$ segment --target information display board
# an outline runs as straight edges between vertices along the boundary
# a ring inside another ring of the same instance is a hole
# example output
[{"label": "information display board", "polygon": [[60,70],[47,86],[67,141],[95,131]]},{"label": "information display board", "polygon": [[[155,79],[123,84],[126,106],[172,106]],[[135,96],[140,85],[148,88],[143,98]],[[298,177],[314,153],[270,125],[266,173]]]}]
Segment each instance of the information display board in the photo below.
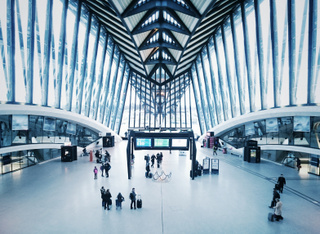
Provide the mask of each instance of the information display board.
[{"label": "information display board", "polygon": [[150,147],[150,149],[152,145],[151,142],[151,138],[136,138],[136,139],[135,143],[136,142],[135,146],[138,148],[146,148]]},{"label": "information display board", "polygon": [[173,138],[172,141],[172,147],[176,147],[181,148],[181,147],[185,148],[183,147],[188,147],[188,139],[179,139]]},{"label": "information display board", "polygon": [[154,147],[169,147],[169,139],[165,138],[154,138]]}]

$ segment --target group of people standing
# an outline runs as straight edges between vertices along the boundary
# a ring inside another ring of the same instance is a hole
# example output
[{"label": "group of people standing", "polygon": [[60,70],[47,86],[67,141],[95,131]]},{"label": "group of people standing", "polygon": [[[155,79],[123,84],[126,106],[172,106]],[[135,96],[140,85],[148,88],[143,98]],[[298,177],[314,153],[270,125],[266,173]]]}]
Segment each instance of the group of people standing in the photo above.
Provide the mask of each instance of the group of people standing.
[{"label": "group of people standing", "polygon": [[[109,177],[109,172],[111,168],[111,163],[110,165],[111,157],[111,156],[106,149],[105,154],[104,160],[102,160],[102,156],[99,151],[98,149],[95,154],[95,155],[97,159],[97,163],[101,163],[101,164],[100,168],[99,168],[101,172],[101,176],[104,177],[104,171],[106,177]],[[98,169],[95,165],[93,172],[94,172],[94,179],[97,179]]]},{"label": "group of people standing", "polygon": [[[100,190],[102,202],[102,207],[106,210],[110,210],[110,206],[112,205],[112,197],[111,193],[109,189],[105,189],[103,185]],[[130,201],[131,199],[130,208],[132,209],[136,209],[137,205],[136,204],[136,195],[135,188],[132,188],[132,190],[129,195]],[[126,201],[120,191],[116,198],[116,208],[122,209],[122,202]]]},{"label": "group of people standing", "polygon": [[[158,152],[155,156],[154,153],[151,157],[151,166],[153,169],[155,162],[156,160],[157,162],[157,168],[160,168],[161,162],[162,164],[163,156],[162,152],[161,151],[159,154]],[[148,164],[150,159],[149,155],[145,156],[148,158],[146,160]]]},{"label": "group of people standing", "polygon": [[273,191],[273,198],[269,207],[274,209],[274,213],[272,217],[271,216],[271,220],[272,222],[273,218],[277,220],[275,221],[283,220],[282,213],[282,203],[280,199],[280,193],[283,193],[283,188],[286,183],[286,180],[282,173],[278,178],[277,183],[274,188]]},{"label": "group of people standing", "polygon": [[[163,156],[162,152],[160,152],[155,155],[153,154],[150,159],[149,154],[145,155],[145,158],[144,158],[146,162],[146,171],[145,175],[147,178],[151,178],[152,177],[152,173],[150,173],[151,168],[154,168],[155,161],[157,161],[157,168],[160,168],[161,162],[162,164]],[[150,161],[151,159],[151,167],[150,165]]]}]

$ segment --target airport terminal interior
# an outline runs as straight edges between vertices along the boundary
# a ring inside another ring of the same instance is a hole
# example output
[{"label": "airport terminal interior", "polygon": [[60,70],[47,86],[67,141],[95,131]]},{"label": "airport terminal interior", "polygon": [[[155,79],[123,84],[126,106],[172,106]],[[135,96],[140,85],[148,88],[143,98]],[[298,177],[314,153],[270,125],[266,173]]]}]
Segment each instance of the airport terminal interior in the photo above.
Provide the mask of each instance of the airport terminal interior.
[{"label": "airport terminal interior", "polygon": [[[0,10],[0,233],[162,233],[319,233],[320,225],[320,0],[67,0],[6,0]],[[270,207],[274,189],[281,174],[287,179],[281,196],[283,220],[270,222],[267,214],[276,212]],[[103,209],[100,190],[102,186],[111,191],[113,203],[110,210]],[[130,209],[129,193],[133,187],[142,199],[142,208]],[[162,162],[152,167],[147,158],[163,153]],[[108,162],[111,167],[109,177],[102,176],[100,167]],[[120,191],[126,200],[117,208],[115,198]],[[94,178],[94,167],[98,168],[98,176]],[[145,174],[149,165],[151,173]]]}]

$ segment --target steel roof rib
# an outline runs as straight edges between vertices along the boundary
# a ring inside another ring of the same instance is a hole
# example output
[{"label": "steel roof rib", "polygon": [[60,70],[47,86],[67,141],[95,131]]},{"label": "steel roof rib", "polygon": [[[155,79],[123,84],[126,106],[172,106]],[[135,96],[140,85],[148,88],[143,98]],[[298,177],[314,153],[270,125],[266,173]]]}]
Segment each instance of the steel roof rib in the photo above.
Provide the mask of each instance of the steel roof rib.
[{"label": "steel roof rib", "polygon": [[[146,1],[136,0],[83,0],[83,2],[106,29],[123,54],[133,72],[157,85],[161,86],[178,78],[185,72],[188,72],[201,50],[219,27],[221,26],[230,15],[244,0],[202,0],[184,0],[180,2],[172,0],[150,0]],[[156,82],[153,77],[157,69],[163,69],[169,78],[163,83]],[[152,57],[156,52],[161,53],[155,57]],[[161,57],[164,52],[165,58]]]}]

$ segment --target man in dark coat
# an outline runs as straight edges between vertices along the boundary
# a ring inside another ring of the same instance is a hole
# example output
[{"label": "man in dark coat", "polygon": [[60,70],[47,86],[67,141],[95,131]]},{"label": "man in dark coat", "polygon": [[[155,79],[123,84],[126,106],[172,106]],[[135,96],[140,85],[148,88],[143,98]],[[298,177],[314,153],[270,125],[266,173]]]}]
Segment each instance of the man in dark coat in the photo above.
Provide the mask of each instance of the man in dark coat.
[{"label": "man in dark coat", "polygon": [[151,156],[151,164],[152,162],[151,166],[153,169],[155,161],[156,157],[154,154]]},{"label": "man in dark coat", "polygon": [[279,190],[281,194],[283,191],[283,187],[286,183],[286,179],[284,177],[282,173],[278,178],[278,181],[277,181],[279,185]]},{"label": "man in dark coat", "polygon": [[150,171],[150,167],[149,163],[147,163],[146,168],[146,177],[148,178]]},{"label": "man in dark coat", "polygon": [[133,209],[133,205],[135,210],[136,208],[136,197],[135,188],[132,188],[132,190],[129,197],[131,201],[130,208]]},{"label": "man in dark coat", "polygon": [[105,189],[103,185],[100,190],[101,194],[102,203],[102,207],[105,207],[103,198],[105,191]]},{"label": "man in dark coat", "polygon": [[104,209],[110,210],[109,206],[111,205],[111,198],[112,196],[108,188],[104,193],[102,197],[103,199],[104,205]]},{"label": "man in dark coat", "polygon": [[106,177],[109,177],[109,171],[111,168],[111,166],[109,162],[106,162],[105,165],[105,173]]}]

